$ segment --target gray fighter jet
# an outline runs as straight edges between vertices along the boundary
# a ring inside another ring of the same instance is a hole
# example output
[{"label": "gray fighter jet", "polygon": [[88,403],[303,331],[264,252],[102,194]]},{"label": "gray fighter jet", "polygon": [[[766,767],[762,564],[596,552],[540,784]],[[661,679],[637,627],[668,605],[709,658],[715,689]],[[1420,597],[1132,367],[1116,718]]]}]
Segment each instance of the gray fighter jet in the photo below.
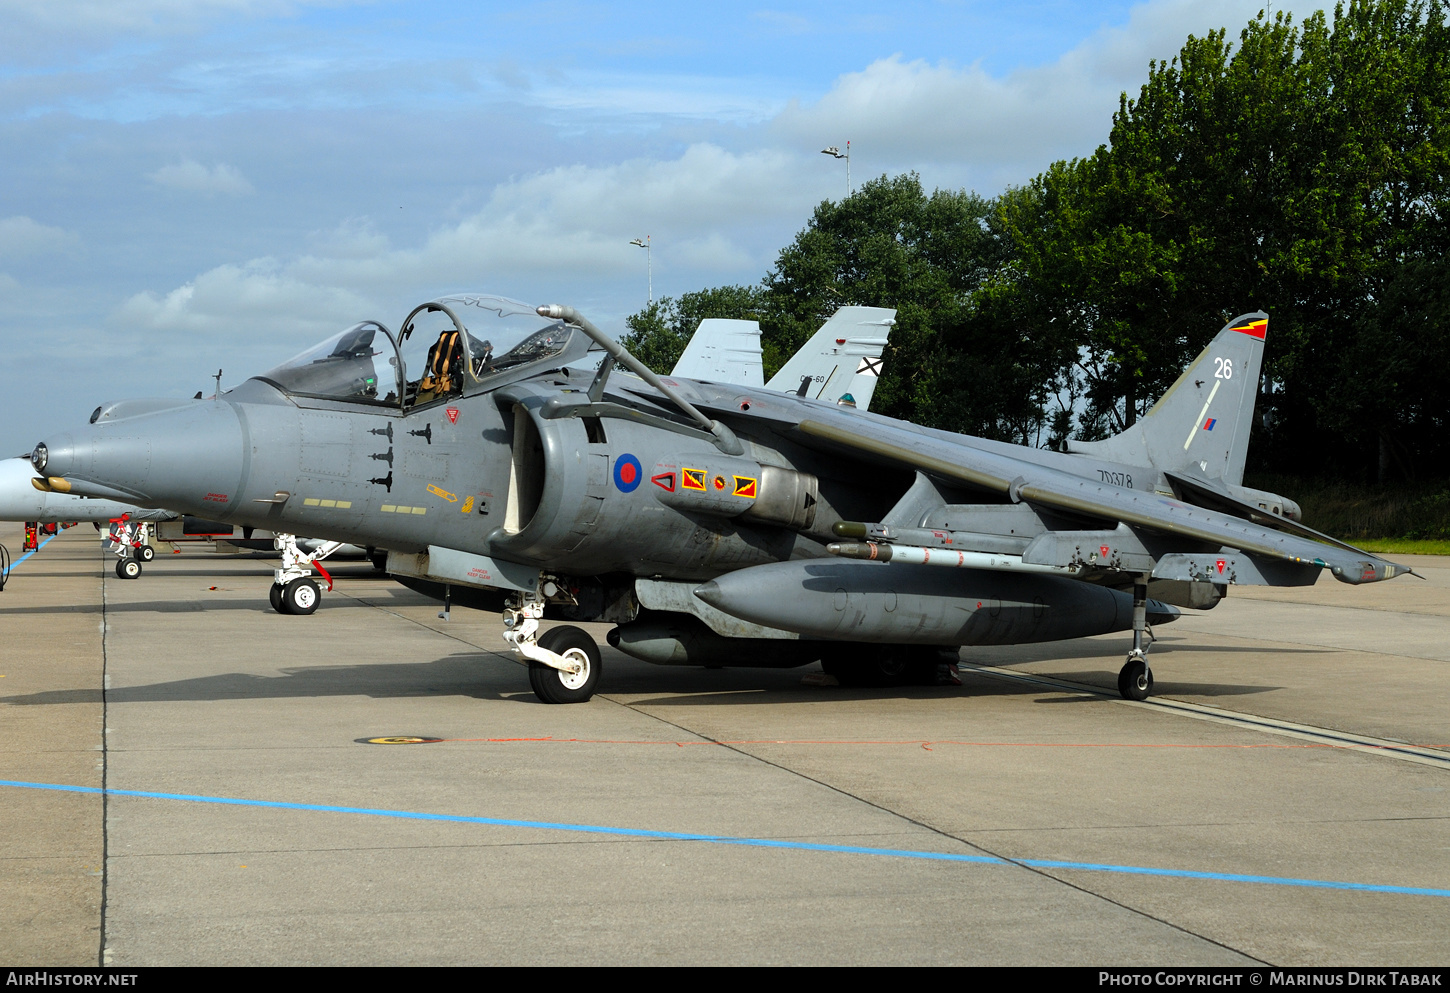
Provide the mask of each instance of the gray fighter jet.
[{"label": "gray fighter jet", "polygon": [[[940,648],[1036,642],[1131,630],[1132,646],[1118,679],[1123,697],[1147,698],[1149,624],[1173,620],[1179,606],[1212,607],[1232,584],[1309,585],[1325,570],[1351,585],[1386,580],[1408,570],[1304,527],[1293,502],[1241,485],[1267,323],[1262,313],[1230,321],[1147,416],[1120,436],[1060,454],[927,429],[807,395],[657,376],[572,308],[473,295],[432,300],[409,313],[397,335],[379,322],[363,322],[211,401],[127,401],[105,407],[89,428],[48,438],[32,452],[33,466],[54,487],[253,526],[389,548],[388,570],[406,583],[472,604],[497,606],[540,700],[558,703],[589,700],[601,676],[599,647],[580,627],[538,628],[543,615],[614,623],[610,644],[653,663],[716,666],[795,666],[817,660],[845,682],[898,679],[935,662]],[[284,610],[308,614],[317,604],[317,587],[301,575],[273,588]],[[596,371],[576,372],[592,341],[608,353]]]}]

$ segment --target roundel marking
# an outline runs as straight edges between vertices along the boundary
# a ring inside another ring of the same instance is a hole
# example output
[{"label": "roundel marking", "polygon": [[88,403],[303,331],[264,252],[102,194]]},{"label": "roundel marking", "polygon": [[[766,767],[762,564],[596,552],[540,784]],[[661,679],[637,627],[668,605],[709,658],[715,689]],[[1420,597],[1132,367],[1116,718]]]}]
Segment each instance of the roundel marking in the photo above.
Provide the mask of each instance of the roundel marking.
[{"label": "roundel marking", "polygon": [[642,466],[638,458],[630,454],[626,453],[620,455],[615,464],[613,476],[616,487],[622,492],[627,493],[633,492],[640,484],[643,478]]}]

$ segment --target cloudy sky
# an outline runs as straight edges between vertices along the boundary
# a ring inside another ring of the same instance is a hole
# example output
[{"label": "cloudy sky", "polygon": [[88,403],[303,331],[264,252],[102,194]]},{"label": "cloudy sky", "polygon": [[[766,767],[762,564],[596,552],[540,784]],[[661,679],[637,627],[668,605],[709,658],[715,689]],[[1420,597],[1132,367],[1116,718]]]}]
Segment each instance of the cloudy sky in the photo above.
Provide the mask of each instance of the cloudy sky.
[{"label": "cloudy sky", "polygon": [[988,0],[734,4],[699,11],[681,3],[227,0],[0,0],[0,453],[26,452],[45,432],[82,422],[97,403],[134,395],[192,395],[221,367],[225,389],[364,317],[395,327],[413,303],[464,289],[577,306],[609,331],[646,301],[645,253],[628,242],[651,236],[655,296],[759,279],[821,200],[844,195],[847,169],[819,149],[851,142],[851,180],[915,169],[928,187],[971,188],[987,196],[1029,179],[1053,160],[1088,153],[1104,140],[1121,91],[1137,92],[1151,59],[1172,57],[1188,35],[1226,26],[1234,37],[1262,2],[1183,0],[995,3]]}]

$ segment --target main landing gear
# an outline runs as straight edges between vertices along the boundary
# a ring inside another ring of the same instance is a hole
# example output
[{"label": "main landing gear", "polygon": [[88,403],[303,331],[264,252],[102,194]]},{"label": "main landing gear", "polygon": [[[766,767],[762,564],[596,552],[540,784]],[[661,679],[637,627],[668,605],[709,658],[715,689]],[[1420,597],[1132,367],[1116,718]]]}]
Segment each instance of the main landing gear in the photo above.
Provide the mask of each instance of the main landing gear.
[{"label": "main landing gear", "polygon": [[332,578],[319,563],[342,546],[343,542],[326,542],[309,554],[300,551],[293,534],[277,534],[274,538],[274,547],[282,554],[282,566],[274,571],[274,582],[269,595],[271,606],[277,613],[304,616],[315,612],[320,602],[320,587],[309,577],[314,566],[327,582],[328,590],[332,589]]},{"label": "main landing gear", "polygon": [[510,598],[503,614],[504,638],[528,666],[531,686],[536,696],[546,704],[585,703],[594,694],[601,670],[601,654],[593,638],[582,629],[572,626],[555,627],[539,636],[539,620],[543,615],[546,598],[568,596],[553,581],[542,581],[538,592],[519,593]]},{"label": "main landing gear", "polygon": [[1124,699],[1142,701],[1147,699],[1153,687],[1153,676],[1147,660],[1147,648],[1143,637],[1147,630],[1146,615],[1147,587],[1145,582],[1135,582],[1133,589],[1134,606],[1133,611],[1133,646],[1129,653],[1125,664],[1119,672],[1117,683],[1119,692]]}]

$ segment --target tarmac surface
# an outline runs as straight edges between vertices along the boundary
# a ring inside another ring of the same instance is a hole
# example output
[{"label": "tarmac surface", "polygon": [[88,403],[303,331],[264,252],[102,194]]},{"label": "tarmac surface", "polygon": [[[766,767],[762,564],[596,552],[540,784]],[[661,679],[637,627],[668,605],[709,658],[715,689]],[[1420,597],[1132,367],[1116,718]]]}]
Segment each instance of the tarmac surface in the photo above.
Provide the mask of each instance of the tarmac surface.
[{"label": "tarmac surface", "polygon": [[[137,581],[118,580],[91,526],[78,526],[18,563],[0,598],[0,965],[501,964],[689,964],[1444,965],[1450,962],[1450,558],[1399,557],[1425,575],[1357,589],[1330,580],[1299,590],[1235,588],[1224,604],[1160,629],[1152,651],[1156,696],[1144,705],[1116,698],[1126,635],[963,653],[963,686],[866,690],[802,684],[806,670],[656,668],[605,648],[601,692],[585,706],[543,706],[504,647],[497,616],[459,609],[440,621],[439,607],[358,563],[335,566],[336,587],[313,617],[278,616],[267,606],[271,561],[195,550],[157,558]],[[19,559],[20,525],[0,524],[0,540]],[[366,744],[386,735],[443,739],[425,744]]]}]

